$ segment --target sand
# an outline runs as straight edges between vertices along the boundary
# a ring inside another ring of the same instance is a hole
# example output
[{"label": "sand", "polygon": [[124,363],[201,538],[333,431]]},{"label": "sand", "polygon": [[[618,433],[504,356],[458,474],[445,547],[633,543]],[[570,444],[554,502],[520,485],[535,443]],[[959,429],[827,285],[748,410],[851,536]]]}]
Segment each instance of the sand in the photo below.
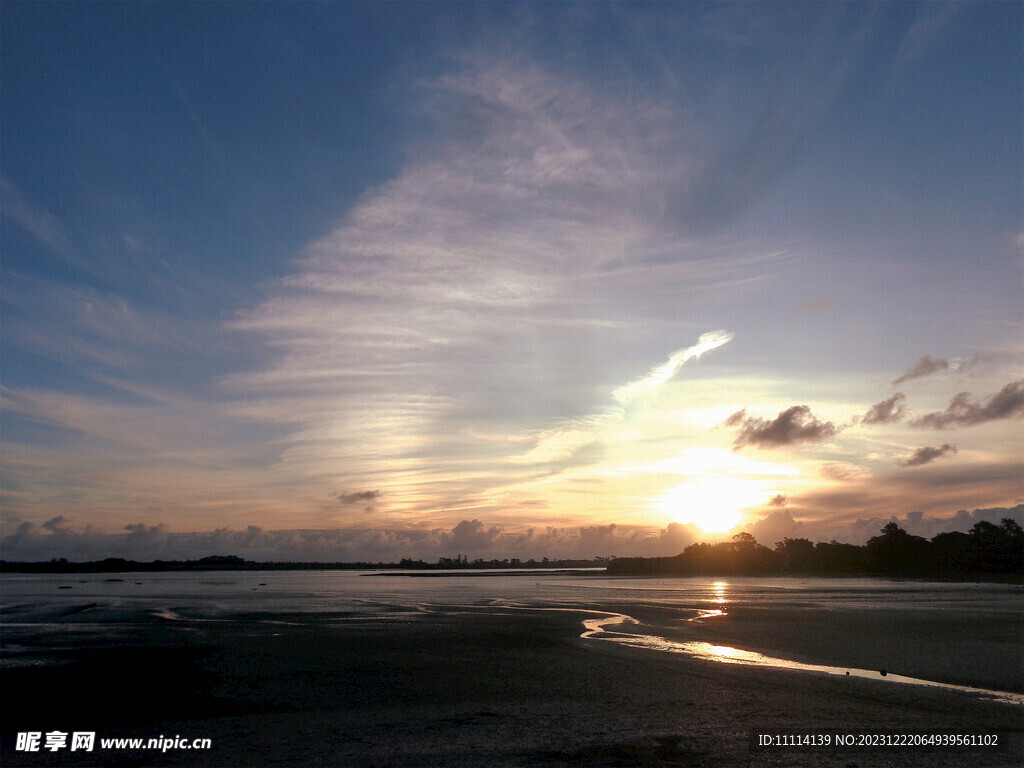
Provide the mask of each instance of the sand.
[{"label": "sand", "polygon": [[[412,620],[295,622],[277,614],[273,625],[252,618],[226,622],[170,622],[133,627],[116,647],[65,648],[60,667],[5,669],[2,683],[9,712],[3,722],[0,761],[3,765],[220,766],[538,766],[834,766],[841,768],[880,766],[1020,766],[1022,762],[1022,709],[955,692],[790,671],[724,665],[580,639],[582,616],[558,612],[508,611],[499,613],[449,610]],[[17,730],[95,730],[99,736],[181,736],[213,739],[211,751],[27,753],[12,750]],[[756,734],[976,734],[998,736],[998,747],[806,747],[756,748]],[[770,631],[753,613],[715,630],[754,648],[752,633]]]}]

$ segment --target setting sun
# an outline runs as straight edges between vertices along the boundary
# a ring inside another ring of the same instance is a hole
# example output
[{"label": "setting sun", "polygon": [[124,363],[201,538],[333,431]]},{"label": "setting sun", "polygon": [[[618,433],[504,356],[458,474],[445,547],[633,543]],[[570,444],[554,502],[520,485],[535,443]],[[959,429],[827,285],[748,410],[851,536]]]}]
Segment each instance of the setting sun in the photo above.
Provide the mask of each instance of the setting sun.
[{"label": "setting sun", "polygon": [[705,532],[716,533],[727,531],[741,522],[741,510],[757,504],[763,493],[758,489],[753,488],[750,484],[719,477],[704,478],[672,488],[663,498],[662,504],[667,515],[677,522],[695,524]]}]

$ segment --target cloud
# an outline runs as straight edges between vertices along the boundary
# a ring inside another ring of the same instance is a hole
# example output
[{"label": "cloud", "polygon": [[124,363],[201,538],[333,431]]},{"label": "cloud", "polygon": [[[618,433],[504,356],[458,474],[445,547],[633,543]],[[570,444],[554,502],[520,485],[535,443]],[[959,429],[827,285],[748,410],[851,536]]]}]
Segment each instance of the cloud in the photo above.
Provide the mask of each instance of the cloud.
[{"label": "cloud", "polygon": [[[12,395],[19,429],[29,421],[47,448],[16,446],[19,518],[31,510],[40,542],[61,531],[86,547],[122,547],[123,538],[99,540],[55,521],[90,509],[95,523],[117,530],[155,500],[165,507],[169,527],[282,523],[303,532],[224,531],[184,538],[153,525],[118,533],[155,552],[228,547],[322,559],[440,553],[457,540],[496,548],[521,544],[510,525],[520,493],[545,497],[544,521],[610,520],[621,498],[604,492],[600,509],[572,506],[567,482],[546,485],[555,464],[634,455],[638,465],[687,443],[701,407],[711,423],[726,414],[711,405],[755,402],[738,366],[707,387],[718,391],[668,402],[681,367],[732,334],[684,337],[701,317],[731,317],[730,311],[773,313],[758,302],[735,301],[740,281],[775,280],[776,319],[801,300],[824,295],[810,282],[795,299],[764,232],[695,236],[671,210],[680,197],[689,211],[719,223],[746,210],[792,165],[801,141],[828,112],[863,46],[848,23],[818,37],[835,19],[794,27],[783,45],[765,13],[765,35],[751,34],[752,55],[774,49],[801,77],[784,93],[772,67],[739,95],[724,82],[739,72],[715,75],[707,90],[723,112],[710,115],[691,88],[678,88],[665,104],[648,96],[643,80],[622,69],[616,75],[629,88],[584,82],[587,66],[568,77],[520,56],[476,52],[456,58],[448,75],[420,78],[411,104],[439,117],[436,130],[416,145],[391,148],[407,162],[389,181],[369,190],[265,292],[266,299],[235,316],[231,327],[252,334],[217,370],[252,368],[213,382],[195,362],[192,336],[171,348],[176,318],[152,318],[137,303],[80,290],[78,318],[65,301],[41,302],[68,334],[38,333],[53,360],[71,349],[82,368],[126,371],[155,349],[194,394],[153,397],[141,385],[108,394],[111,383],[94,381],[85,396],[20,390]],[[595,544],[601,552],[653,552],[687,538],[686,528],[639,531],[621,526],[536,534],[522,552],[569,552]],[[740,431],[736,444],[766,448],[822,439],[840,429],[800,405],[771,421],[736,412],[725,424]],[[3,187],[16,220],[54,248],[71,249],[69,233],[44,211],[30,211]],[[359,511],[386,497],[390,529],[319,531],[318,525],[359,526]],[[764,383],[780,372],[774,348],[765,343],[763,357],[742,362]],[[225,157],[181,88],[175,87],[182,106],[214,157]],[[632,415],[654,398],[665,411]],[[654,488],[620,494],[631,502]],[[413,114],[404,136],[423,127]],[[893,401],[879,420],[903,410]],[[841,387],[820,373],[822,389]],[[819,301],[796,311],[825,309]],[[431,531],[412,530],[425,519]]]},{"label": "cloud", "polygon": [[510,457],[508,461],[519,464],[534,464],[552,462],[569,458],[579,450],[600,440],[603,431],[612,425],[622,421],[626,414],[625,407],[649,402],[657,393],[661,386],[675,376],[684,364],[731,341],[735,334],[721,330],[701,334],[696,345],[674,352],[665,363],[652,369],[646,376],[614,390],[613,397],[623,408],[606,409],[604,413],[576,420],[561,428],[544,431],[537,436],[535,447],[525,453]]},{"label": "cloud", "polygon": [[866,414],[862,417],[862,422],[866,424],[879,424],[894,423],[899,421],[903,418],[905,411],[905,396],[901,393],[895,393],[891,397],[872,406]]},{"label": "cloud", "polygon": [[883,523],[891,516],[902,516],[915,509],[930,515],[945,515],[956,509],[1011,504],[1024,497],[1024,481],[1018,461],[980,464],[969,461],[938,462],[926,472],[894,471],[887,474],[866,474],[851,477],[840,485],[832,485],[801,492],[799,496],[791,496],[787,507],[795,517],[813,525],[816,535],[824,541],[835,534],[842,541],[852,541],[847,524],[858,518],[883,519]]},{"label": "cloud", "polygon": [[976,367],[981,364],[992,361],[992,356],[982,353],[977,353],[965,358],[954,358],[949,360],[949,365],[951,370],[959,372],[966,372]]},{"label": "cloud", "polygon": [[991,421],[1010,418],[1024,414],[1024,379],[1006,385],[997,393],[989,397],[982,403],[970,402],[970,393],[964,392],[957,394],[944,412],[934,412],[909,422],[914,427],[940,430],[951,427],[971,426]]},{"label": "cloud", "polygon": [[558,461],[570,457],[580,449],[595,442],[597,436],[593,431],[571,428],[545,431],[538,436],[536,446],[525,453],[507,458],[509,462],[520,464],[534,464]]},{"label": "cloud", "polygon": [[18,185],[6,178],[0,176],[0,214],[17,223],[54,254],[73,257],[77,256],[77,251],[63,223],[52,213],[31,203],[26,199]]},{"label": "cloud", "polygon": [[913,22],[903,37],[892,61],[892,70],[887,88],[892,93],[898,82],[919,66],[931,54],[940,47],[942,42],[956,25],[956,18],[964,5],[959,2],[928,2],[918,6]]},{"label": "cloud", "polygon": [[[615,524],[510,531],[475,519],[462,521],[449,531],[437,528],[366,528],[267,530],[252,524],[238,531],[227,528],[192,532],[169,532],[164,524],[131,523],[118,533],[101,533],[90,528],[78,529],[66,522],[48,527],[24,522],[0,541],[0,550],[7,561],[45,561],[62,557],[77,562],[115,557],[141,561],[195,559],[211,555],[235,555],[251,560],[273,562],[397,562],[403,558],[422,559],[431,562],[458,554],[486,558],[592,558],[598,556],[673,556],[703,537],[693,526],[671,523],[663,529]],[[821,520],[802,512],[797,519],[789,509],[776,509],[744,528],[766,547],[787,536],[862,544],[891,519],[913,534],[929,537],[948,530],[968,531],[979,519],[996,523],[1008,516],[1024,524],[1024,506],[977,509],[970,513],[962,509],[954,515],[945,510],[956,509],[947,496],[938,506],[928,505],[910,513],[879,503],[883,496],[863,497],[864,506],[856,508],[845,520]],[[799,507],[820,509],[829,498],[820,495],[799,499]],[[908,486],[902,486],[897,504],[906,504]]]},{"label": "cloud", "polygon": [[738,426],[743,422],[746,417],[747,412],[746,408],[743,408],[730,415],[722,424],[724,426],[733,427]]},{"label": "cloud", "polygon": [[612,523],[607,525],[584,526],[579,528],[580,543],[582,547],[601,548],[607,546],[609,542],[614,541],[617,524]]},{"label": "cloud", "polygon": [[784,507],[787,502],[787,496],[784,494],[778,494],[769,501],[769,506],[774,507]]},{"label": "cloud", "polygon": [[906,381],[927,376],[938,371],[949,369],[949,364],[947,360],[939,358],[939,359],[926,355],[922,357],[899,377],[892,382],[894,386],[898,386]]},{"label": "cloud", "polygon": [[[96,524],[113,531],[151,503],[164,503],[177,530],[204,520],[271,525],[284,513],[293,528],[362,524],[357,514],[375,500],[347,496],[379,486],[387,496],[389,523],[401,527],[428,516],[446,531],[463,516],[512,515],[501,507],[501,489],[533,480],[555,462],[590,462],[625,406],[640,407],[686,364],[733,337],[726,331],[711,332],[649,371],[650,363],[679,345],[679,302],[703,303],[776,260],[775,252],[727,236],[702,238],[664,228],[665,201],[690,172],[690,155],[706,148],[677,118],[684,106],[630,89],[628,101],[575,71],[566,76],[523,56],[477,51],[450,59],[448,74],[417,80],[403,96],[416,129],[436,117],[436,130],[423,129],[418,142],[402,147],[405,163],[386,183],[367,189],[329,232],[307,246],[284,277],[265,286],[265,299],[237,313],[217,332],[149,309],[141,302],[82,288],[48,294],[52,328],[35,326],[39,340],[21,340],[61,361],[103,373],[102,389],[91,385],[88,396],[28,390],[11,391],[9,403],[24,421],[70,435],[59,447],[16,449],[25,481],[15,511],[24,517],[93,514]],[[149,386],[136,371],[157,358],[172,371],[149,367]],[[196,114],[189,114],[213,154],[219,153]],[[211,381],[211,370],[236,371]],[[177,89],[183,108],[191,109],[184,90]]]},{"label": "cloud", "polygon": [[734,426],[742,420],[741,428],[734,442],[735,450],[751,445],[761,448],[772,448],[799,443],[820,441],[829,438],[840,430],[832,423],[819,420],[807,405],[797,405],[784,410],[772,421],[755,417],[742,417],[739,412],[730,417],[726,422]]},{"label": "cloud", "polygon": [[372,491],[368,491],[348,493],[338,493],[335,498],[344,506],[350,506],[361,505],[364,513],[373,513],[376,501],[380,498],[381,493],[378,489]]},{"label": "cloud", "polygon": [[984,521],[996,524],[1007,518],[1015,520],[1019,524],[1024,524],[1024,504],[1011,507],[977,508],[970,512],[966,509],[960,509],[955,514],[931,516],[919,510],[907,512],[905,516],[895,515],[885,518],[875,516],[858,519],[843,527],[831,529],[835,539],[846,543],[863,544],[871,537],[878,535],[882,527],[890,522],[894,522],[910,534],[930,539],[941,533],[957,532],[969,532],[976,523]]},{"label": "cloud", "polygon": [[705,352],[718,348],[735,338],[733,333],[722,330],[705,333],[700,336],[696,345],[674,352],[665,363],[652,369],[646,376],[642,378],[616,389],[612,396],[624,406],[640,398],[653,396],[663,384],[672,378],[687,361],[699,358]]},{"label": "cloud", "polygon": [[784,509],[774,509],[764,517],[751,524],[744,526],[744,530],[750,533],[761,544],[773,549],[775,544],[785,538],[797,538],[803,535],[805,526],[794,519],[789,511]]},{"label": "cloud", "polygon": [[[803,39],[776,40],[791,53],[783,60],[773,60],[762,89],[768,93],[750,93],[747,97],[751,103],[763,105],[759,114],[749,122],[746,132],[731,142],[695,177],[681,206],[680,216],[692,227],[711,228],[729,221],[748,210],[797,163],[808,137],[813,135],[860,69],[862,61],[869,53],[868,38],[877,22],[867,13],[855,22],[852,18],[839,19],[849,10],[826,2],[804,15]],[[758,36],[762,44],[768,36],[782,30],[775,28]],[[845,32],[840,36],[835,33],[840,27]]]},{"label": "cloud", "polygon": [[694,526],[671,522],[658,536],[656,555],[670,555],[679,553],[691,544],[698,540]]},{"label": "cloud", "polygon": [[[387,474],[389,509],[411,521],[429,505],[443,511],[531,473],[535,465],[566,460],[597,439],[593,413],[606,414],[601,398],[619,379],[596,381],[595,373],[616,370],[621,350],[632,341],[645,297],[625,298],[612,287],[647,266],[629,258],[650,235],[663,185],[655,158],[672,130],[671,113],[640,99],[626,106],[523,57],[478,51],[459,57],[448,75],[420,81],[410,106],[438,119],[437,130],[407,153],[408,163],[392,180],[367,191],[334,230],[309,246],[290,274],[269,288],[267,300],[235,317],[230,328],[260,335],[272,353],[261,368],[228,376],[221,382],[247,418],[291,429],[279,469],[326,487]],[[713,336],[668,362],[664,375],[671,376],[681,363],[725,341]],[[722,277],[712,267],[694,281],[682,268],[668,281],[699,285]],[[503,441],[477,439],[483,435],[504,435]]]},{"label": "cloud", "polygon": [[335,498],[344,505],[364,503],[369,502],[373,502],[380,498],[381,493],[378,489],[372,491],[368,491],[348,493],[338,493]]},{"label": "cloud", "polygon": [[197,131],[204,145],[213,157],[225,168],[232,170],[231,165],[219,144],[213,137],[206,124],[197,111],[180,83],[173,82],[173,89],[186,115]]},{"label": "cloud", "polygon": [[231,554],[251,560],[274,562],[397,562],[403,558],[422,559],[431,562],[461,554],[471,557],[536,559],[587,558],[598,556],[666,556],[676,554],[699,538],[693,526],[671,523],[664,529],[615,524],[511,531],[475,518],[462,520],[452,528],[359,528],[268,530],[254,524],[237,531],[228,528],[191,532],[169,532],[164,524],[132,523],[116,533],[100,533],[87,526],[83,530],[66,521],[46,527],[24,522],[0,541],[4,559],[15,561],[43,561],[63,557],[76,562],[116,557],[142,561],[184,559]]},{"label": "cloud", "polygon": [[940,457],[949,453],[955,454],[957,451],[956,445],[944,444],[940,447],[923,447],[916,450],[908,459],[898,462],[899,465],[905,467],[912,467],[921,466],[931,462]]},{"label": "cloud", "polygon": [[883,526],[893,521],[909,533],[929,539],[939,534],[954,531],[969,532],[975,523],[982,521],[997,523],[1006,517],[1024,524],[1024,503],[1013,507],[977,508],[970,512],[963,508],[953,514],[948,504],[942,514],[932,514],[918,510],[882,516],[869,514],[841,521],[830,520],[794,519],[788,510],[775,510],[759,520],[744,527],[761,544],[772,547],[784,538],[806,538],[814,542],[835,541],[863,546],[870,537],[878,535]]},{"label": "cloud", "polygon": [[501,534],[501,529],[496,526],[487,527],[478,519],[461,521],[453,528],[447,541],[455,549],[474,552],[491,549]]},{"label": "cloud", "polygon": [[871,473],[866,470],[862,467],[854,464],[835,462],[830,462],[822,465],[819,469],[820,476],[832,482],[845,483],[861,480],[871,477]]}]

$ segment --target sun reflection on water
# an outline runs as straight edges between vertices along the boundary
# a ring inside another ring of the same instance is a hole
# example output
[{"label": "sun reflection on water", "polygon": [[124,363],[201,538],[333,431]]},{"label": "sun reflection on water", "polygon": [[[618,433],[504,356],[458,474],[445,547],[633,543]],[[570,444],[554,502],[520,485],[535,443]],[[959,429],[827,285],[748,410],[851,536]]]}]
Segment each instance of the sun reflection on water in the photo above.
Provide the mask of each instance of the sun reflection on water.
[{"label": "sun reflection on water", "polygon": [[711,585],[713,601],[723,605],[727,603],[727,591],[729,586],[728,582],[720,581],[716,581]]},{"label": "sun reflection on water", "polygon": [[735,648],[724,646],[710,645],[708,648],[711,654],[718,657],[725,658],[725,659],[738,657],[742,652]]}]

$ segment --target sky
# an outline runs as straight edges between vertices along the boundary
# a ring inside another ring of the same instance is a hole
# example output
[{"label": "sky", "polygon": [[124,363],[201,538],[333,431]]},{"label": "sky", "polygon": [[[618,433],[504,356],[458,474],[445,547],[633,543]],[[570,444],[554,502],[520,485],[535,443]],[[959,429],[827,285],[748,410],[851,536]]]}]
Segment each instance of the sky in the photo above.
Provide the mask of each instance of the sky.
[{"label": "sky", "polygon": [[54,3],[0,3],[1,556],[6,559],[181,558],[230,553],[261,560],[366,560],[674,555],[689,544],[749,532],[768,547],[787,536],[861,544],[891,520],[922,537],[1024,514],[1024,63],[1019,2],[444,3]]}]

